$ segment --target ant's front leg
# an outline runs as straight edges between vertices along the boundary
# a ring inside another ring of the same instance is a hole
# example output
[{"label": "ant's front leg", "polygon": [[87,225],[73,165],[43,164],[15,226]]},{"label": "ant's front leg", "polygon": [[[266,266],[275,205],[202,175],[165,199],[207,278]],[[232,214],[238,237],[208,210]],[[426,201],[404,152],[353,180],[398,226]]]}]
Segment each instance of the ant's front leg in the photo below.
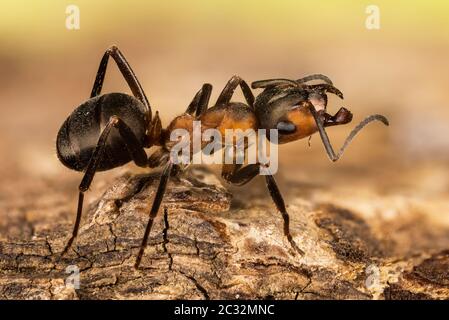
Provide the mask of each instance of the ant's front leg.
[{"label": "ant's front leg", "polygon": [[[284,222],[284,229],[283,227],[284,234],[294,250],[301,255],[305,253],[296,245],[290,232],[290,219],[286,208],[285,203],[274,178],[271,174],[267,175],[265,175],[266,183],[270,195],[278,210],[281,214]],[[261,164],[250,164],[244,167],[241,166],[243,165],[227,164],[223,166],[222,176],[230,183],[235,184],[240,186],[246,184],[259,174]],[[267,171],[268,167],[263,169]]]},{"label": "ant's front leg", "polygon": [[292,236],[290,232],[289,223],[289,217],[288,213],[286,209],[285,203],[279,189],[273,176],[271,175],[265,175],[266,183],[268,189],[270,194],[278,210],[281,214],[283,218],[284,222],[284,234],[292,247],[295,251],[301,255],[304,255],[304,251],[301,250],[294,241]]},{"label": "ant's front leg", "polygon": [[250,88],[246,82],[238,76],[234,75],[228,82],[220,94],[217,100],[216,105],[225,105],[229,103],[236,88],[239,85],[249,106],[252,108],[254,107],[254,102],[255,98]]},{"label": "ant's front leg", "polygon": [[89,188],[99,165],[103,158],[104,151],[109,134],[113,128],[117,129],[132,159],[138,167],[146,167],[148,163],[148,160],[145,152],[139,141],[132,131],[121,119],[116,116],[112,116],[102,132],[85,171],[84,176],[79,186],[79,194],[77,214],[72,235],[65,247],[61,255],[61,257],[66,253],[71,246],[78,233],[80,223],[82,214],[84,194]]}]

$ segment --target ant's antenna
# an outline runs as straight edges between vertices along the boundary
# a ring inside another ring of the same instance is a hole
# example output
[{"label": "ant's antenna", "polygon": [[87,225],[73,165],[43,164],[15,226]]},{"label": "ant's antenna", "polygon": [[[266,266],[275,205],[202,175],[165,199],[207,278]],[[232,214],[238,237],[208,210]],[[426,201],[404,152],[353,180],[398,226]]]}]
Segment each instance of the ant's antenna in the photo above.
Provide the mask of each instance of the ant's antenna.
[{"label": "ant's antenna", "polygon": [[271,86],[285,85],[292,86],[298,86],[298,83],[295,81],[287,79],[269,79],[265,80],[261,80],[253,82],[252,82],[251,86],[253,89],[270,87]]},{"label": "ant's antenna", "polygon": [[331,144],[328,136],[324,128],[322,119],[320,118],[313,105],[311,105],[310,109],[315,120],[317,124],[318,130],[323,143],[330,160],[334,162],[338,160],[341,157],[345,150],[356,135],[368,124],[374,121],[379,121],[388,126],[389,122],[387,118],[379,114],[371,115],[366,118],[357,125],[351,132],[346,139],[343,145],[339,151],[336,155]]},{"label": "ant's antenna", "polygon": [[328,84],[333,85],[333,83],[330,78],[324,75],[320,74],[311,74],[313,75],[306,76],[300,79],[296,80],[296,82],[300,84],[315,80],[321,80]]}]

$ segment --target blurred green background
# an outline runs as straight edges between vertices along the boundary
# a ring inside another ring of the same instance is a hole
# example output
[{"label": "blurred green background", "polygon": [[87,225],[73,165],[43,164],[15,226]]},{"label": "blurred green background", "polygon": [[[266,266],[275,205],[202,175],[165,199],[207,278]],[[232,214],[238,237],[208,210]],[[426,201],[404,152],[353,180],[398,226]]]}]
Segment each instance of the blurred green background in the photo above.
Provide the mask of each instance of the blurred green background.
[{"label": "blurred green background", "polygon": [[[0,123],[1,179],[8,181],[39,179],[67,182],[74,192],[81,176],[63,167],[56,158],[54,143],[59,127],[72,110],[88,98],[101,55],[109,45],[116,44],[125,54],[140,80],[154,109],[160,111],[164,126],[175,115],[181,113],[204,81],[214,84],[213,101],[232,74],[238,74],[249,82],[266,78],[278,77],[295,79],[311,73],[327,74],[345,94],[345,101],[331,98],[329,108],[333,113],[343,105],[353,111],[355,123],[372,112],[385,114],[391,121],[391,128],[373,124],[357,138],[339,163],[331,166],[318,137],[313,137],[311,149],[305,140],[280,147],[281,175],[300,180],[339,183],[348,181],[348,174],[357,183],[375,182],[381,188],[388,184],[388,178],[400,185],[446,193],[449,189],[449,179],[446,168],[449,155],[449,108],[448,104],[449,64],[449,1],[250,1],[246,0],[236,1],[69,1],[51,0],[21,1],[3,0],[0,5]],[[103,91],[130,91],[112,63]],[[71,3],[80,8],[80,30],[67,30],[65,9]],[[380,10],[380,30],[368,30],[365,26],[368,5],[377,5]],[[328,129],[336,149],[355,124]]]}]

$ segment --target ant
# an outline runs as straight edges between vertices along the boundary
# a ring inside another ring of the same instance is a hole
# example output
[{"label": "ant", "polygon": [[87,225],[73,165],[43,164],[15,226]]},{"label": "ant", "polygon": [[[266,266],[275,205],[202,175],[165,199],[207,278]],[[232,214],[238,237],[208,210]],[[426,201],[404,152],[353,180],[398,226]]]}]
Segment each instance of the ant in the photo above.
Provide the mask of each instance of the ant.
[{"label": "ant", "polygon": [[[388,120],[383,115],[371,115],[356,126],[346,139],[339,152],[335,153],[324,127],[347,124],[352,121],[352,113],[343,107],[333,116],[327,113],[327,93],[332,93],[343,99],[343,94],[336,88],[328,77],[318,74],[310,75],[298,80],[278,79],[261,80],[252,83],[252,89],[264,89],[261,93],[255,98],[248,84],[238,76],[233,76],[225,86],[213,107],[207,108],[213,86],[206,83],[196,94],[184,113],[173,120],[164,130],[157,111],[153,117],[150,104],[136,76],[121,51],[115,46],[111,46],[103,55],[89,99],[76,108],[63,124],[58,133],[57,140],[57,154],[60,161],[70,169],[85,172],[79,187],[77,215],[72,234],[61,255],[65,254],[71,246],[78,233],[82,214],[84,194],[89,188],[96,172],[113,169],[132,161],[139,167],[163,167],[162,172],[140,248],[135,264],[135,268],[139,267],[153,223],[163,199],[169,177],[178,173],[182,168],[173,162],[170,156],[170,149],[174,146],[169,134],[174,130],[181,128],[191,131],[193,121],[199,121],[207,128],[214,128],[222,132],[226,129],[277,129],[280,144],[308,137],[318,131],[330,160],[337,161],[356,134],[367,124],[377,120],[389,126]],[[133,94],[115,93],[100,94],[110,56],[114,59]],[[243,185],[259,174],[261,164],[224,164],[222,168],[222,176],[230,184]],[[294,250],[301,255],[305,253],[295,244],[289,229],[289,218],[284,201],[273,176],[269,173],[265,178],[267,187],[272,199],[283,218],[283,230],[285,236]],[[240,87],[247,103],[230,102],[236,87]],[[144,149],[159,146],[157,150],[148,157]],[[309,84],[313,80],[322,82],[318,84]]]}]

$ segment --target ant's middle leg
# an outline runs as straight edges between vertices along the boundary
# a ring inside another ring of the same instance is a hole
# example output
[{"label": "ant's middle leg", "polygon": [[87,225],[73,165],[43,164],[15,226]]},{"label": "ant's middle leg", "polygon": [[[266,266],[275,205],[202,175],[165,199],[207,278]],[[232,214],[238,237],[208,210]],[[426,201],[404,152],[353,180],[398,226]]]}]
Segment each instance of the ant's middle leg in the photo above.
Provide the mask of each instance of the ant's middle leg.
[{"label": "ant's middle leg", "polygon": [[240,186],[244,185],[250,181],[259,174],[260,166],[259,164],[249,164],[242,168],[242,164],[224,164],[222,168],[222,177],[228,182],[235,185]]},{"label": "ant's middle leg", "polygon": [[234,75],[228,82],[220,94],[217,100],[216,105],[221,105],[229,103],[236,88],[240,86],[248,105],[252,108],[254,107],[254,102],[255,98],[250,88],[246,82],[238,76]]},{"label": "ant's middle leg", "polygon": [[66,253],[71,246],[78,233],[82,214],[84,194],[90,187],[98,166],[102,159],[107,140],[112,128],[116,128],[122,138],[131,157],[137,166],[143,167],[147,167],[148,160],[145,152],[139,141],[130,128],[119,118],[115,116],[112,116],[100,135],[98,142],[94,150],[87,166],[82,180],[79,186],[79,195],[76,220],[74,226],[71,237],[65,247],[61,255],[62,256]]},{"label": "ant's middle leg", "polygon": [[146,227],[140,248],[134,265],[135,269],[138,269],[143,255],[154,220],[159,210],[163,197],[165,193],[167,184],[170,177],[171,171],[172,173],[173,164],[169,159],[164,167],[160,180],[150,212],[150,216]]},{"label": "ant's middle leg", "polygon": [[[283,231],[285,236],[294,250],[301,255],[305,253],[296,245],[290,232],[290,219],[286,208],[285,203],[274,178],[272,175],[269,174],[265,176],[266,184],[271,197],[276,206],[277,210],[281,213],[284,223]],[[222,176],[229,182],[240,186],[246,184],[259,174],[261,164],[250,164],[244,167],[241,165],[228,164],[223,166]]]},{"label": "ant's middle leg", "polygon": [[208,105],[210,98],[210,97],[212,90],[212,85],[205,83],[199,91],[197,92],[192,101],[189,105],[186,111],[187,114],[194,115],[194,113],[197,117],[207,110]]}]

